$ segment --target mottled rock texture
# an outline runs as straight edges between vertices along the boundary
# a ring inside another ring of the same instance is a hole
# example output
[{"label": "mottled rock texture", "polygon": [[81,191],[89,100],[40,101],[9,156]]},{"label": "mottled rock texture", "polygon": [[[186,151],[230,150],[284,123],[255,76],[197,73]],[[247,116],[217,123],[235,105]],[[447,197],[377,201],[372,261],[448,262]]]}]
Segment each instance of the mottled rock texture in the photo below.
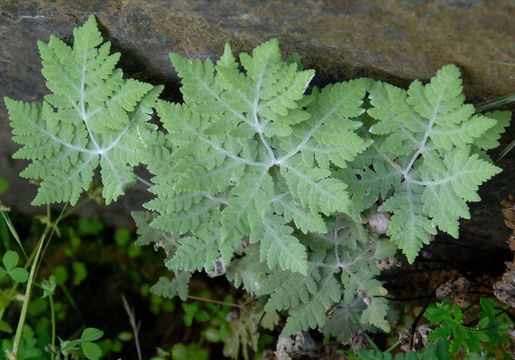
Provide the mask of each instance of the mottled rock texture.
[{"label": "mottled rock texture", "polygon": [[[73,27],[82,24],[90,14],[96,14],[105,37],[113,43],[114,50],[122,53],[120,65],[129,76],[156,84],[166,84],[165,98],[178,99],[178,80],[167,55],[172,51],[191,57],[216,59],[222,53],[225,42],[231,42],[234,52],[247,51],[271,37],[277,37],[286,55],[298,51],[305,68],[313,68],[318,72],[314,82],[318,84],[364,76],[385,80],[400,86],[407,86],[412,79],[429,79],[443,64],[454,63],[460,67],[464,75],[465,93],[470,101],[476,103],[486,99],[515,91],[515,11],[512,0],[441,0],[437,1],[411,0],[362,1],[358,0],[281,0],[274,1],[242,0],[211,1],[207,0],[80,0],[76,1],[60,0],[17,1],[1,0],[0,8],[0,94],[26,101],[40,101],[47,92],[40,70],[41,66],[36,44],[37,39],[48,41],[51,33],[67,41],[71,39]],[[509,191],[514,192],[515,150],[499,164],[507,170],[482,189],[483,202],[472,209],[472,225],[465,227],[482,239],[502,243],[509,233],[503,227],[498,203]],[[11,142],[5,106],[0,101],[0,175],[9,179],[12,189],[0,199],[23,212],[41,211],[29,205],[36,188],[16,175],[26,164],[9,158],[18,146]],[[143,185],[139,184],[117,203],[102,211],[94,205],[84,209],[84,213],[100,217],[116,225],[130,224],[129,211],[138,207],[147,196]],[[513,137],[513,128],[501,139],[505,146]],[[492,151],[493,158],[500,151]]]}]

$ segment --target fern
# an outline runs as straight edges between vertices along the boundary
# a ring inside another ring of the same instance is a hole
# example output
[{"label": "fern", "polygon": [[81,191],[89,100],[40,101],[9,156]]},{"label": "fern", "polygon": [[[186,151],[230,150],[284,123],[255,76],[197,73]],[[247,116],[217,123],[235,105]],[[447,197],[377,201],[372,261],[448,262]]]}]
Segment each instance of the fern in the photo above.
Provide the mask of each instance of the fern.
[{"label": "fern", "polygon": [[[458,236],[458,218],[470,218],[467,201],[480,201],[477,191],[480,184],[501,171],[489,160],[483,151],[495,146],[497,139],[508,123],[504,115],[475,115],[473,106],[464,103],[459,70],[453,64],[442,68],[428,84],[424,85],[418,81],[413,82],[407,91],[377,81],[370,90],[371,107],[367,112],[371,117],[369,131],[374,142],[366,155],[356,160],[349,169],[341,172],[338,177],[353,179],[348,183],[355,198],[366,200],[363,205],[367,205],[376,201],[379,195],[385,200],[379,210],[393,213],[387,233],[412,263],[423,245],[429,243],[429,234],[436,234],[438,228],[454,237]],[[388,192],[393,187],[396,191],[390,197]]]},{"label": "fern", "polygon": [[47,88],[53,93],[46,96],[42,105],[38,103],[26,103],[5,98],[13,130],[13,140],[23,146],[12,156],[33,161],[22,171],[21,176],[41,181],[38,193],[32,204],[37,205],[55,202],[68,202],[75,205],[83,190],[89,189],[95,169],[100,165],[103,185],[103,196],[107,204],[124,193],[125,189],[137,180],[131,168],[140,162],[139,138],[141,133],[153,127],[147,123],[154,103],[163,87],[123,78],[121,70],[114,68],[121,54],[110,54],[110,42],[103,43],[95,19],[92,15],[83,26],[74,30],[74,43],[72,48],[52,35],[49,44],[38,42]]},{"label": "fern", "polygon": [[307,276],[289,271],[272,271],[258,259],[258,250],[256,246],[245,248],[245,257],[233,261],[229,266],[227,276],[237,286],[243,285],[244,289],[252,294],[260,296],[269,295],[264,310],[269,313],[276,311],[289,310],[289,315],[282,335],[290,335],[302,330],[325,326],[327,314],[334,304],[341,303],[340,307],[352,306],[365,324],[372,324],[384,330],[389,330],[389,325],[385,319],[388,309],[385,297],[386,291],[375,277],[380,274],[375,261],[392,256],[395,250],[389,241],[379,240],[359,227],[349,217],[340,216],[327,222],[329,231],[325,234],[311,234],[301,237],[301,242],[310,248],[309,266]]},{"label": "fern", "polygon": [[[288,221],[304,231],[326,231],[320,214],[330,215],[335,212],[347,212],[350,206],[345,183],[333,177],[329,164],[342,165],[367,147],[368,143],[353,132],[362,124],[350,119],[366,111],[360,106],[371,81],[365,79],[338,84],[307,97],[303,95],[314,72],[299,70],[296,63],[283,63],[277,41],[272,40],[256,48],[252,55],[240,54],[240,61],[245,73],[241,72],[228,44],[222,57],[215,65],[210,61],[189,60],[172,53],[171,58],[178,73],[183,79],[182,91],[185,104],[175,104],[159,100],[156,108],[167,131],[166,142],[173,151],[164,153],[162,158],[149,159],[150,170],[156,175],[151,190],[158,197],[146,204],[146,208],[161,213],[152,225],[173,233],[188,234],[183,246],[192,249],[207,246],[199,232],[208,227],[214,229],[213,238],[219,236],[219,244],[211,242],[213,251],[218,247],[225,262],[229,262],[233,252],[247,236],[251,243],[260,243],[260,260],[265,262],[270,270],[279,269],[307,274],[308,269],[306,249],[293,234],[294,229]],[[198,256],[189,263],[174,263],[178,270],[191,270],[192,266],[210,268],[216,255],[212,251],[211,256]],[[342,128],[344,137],[326,136],[338,127]],[[275,215],[276,208],[284,216]],[[178,257],[185,257],[179,248]]]},{"label": "fern", "polygon": [[[470,217],[467,201],[479,201],[478,186],[501,170],[493,165],[485,151],[498,145],[499,134],[509,125],[509,114],[499,112],[480,115],[464,101],[459,70],[453,65],[444,66],[426,86],[415,80],[407,91],[366,78],[332,84],[320,89],[308,87],[315,72],[303,69],[295,57],[283,62],[277,39],[270,40],[236,59],[228,44],[217,62],[187,59],[171,52],[171,60],[182,81],[183,104],[157,100],[162,87],[123,78],[120,70],[115,68],[120,54],[110,54],[110,43],[103,43],[93,15],[82,27],[75,29],[73,47],[52,36],[49,44],[39,43],[49,93],[42,104],[28,104],[6,98],[15,141],[23,146],[13,156],[33,161],[20,175],[41,181],[34,205],[56,202],[76,203],[84,189],[88,189],[99,164],[105,203],[115,200],[137,179],[132,167],[143,162],[153,176],[149,191],[156,196],[144,205],[149,212],[133,212],[140,236],[136,243],[164,249],[166,268],[175,274],[173,278],[161,277],[151,291],[162,296],[187,298],[190,273],[203,270],[214,276],[225,274],[237,286],[258,297],[268,317],[275,318],[279,310],[287,315],[283,335],[321,327],[326,334],[340,337],[358,328],[389,330],[387,302],[376,262],[395,254],[395,243],[412,263],[422,247],[438,229],[458,237],[458,219]],[[393,241],[377,236],[361,219],[379,202],[379,211],[392,213],[386,235]],[[257,337],[249,333],[260,317],[255,311],[251,320],[242,318],[232,340],[255,348]],[[155,108],[165,131],[147,121]],[[237,344],[226,351],[235,358],[240,350]]]}]

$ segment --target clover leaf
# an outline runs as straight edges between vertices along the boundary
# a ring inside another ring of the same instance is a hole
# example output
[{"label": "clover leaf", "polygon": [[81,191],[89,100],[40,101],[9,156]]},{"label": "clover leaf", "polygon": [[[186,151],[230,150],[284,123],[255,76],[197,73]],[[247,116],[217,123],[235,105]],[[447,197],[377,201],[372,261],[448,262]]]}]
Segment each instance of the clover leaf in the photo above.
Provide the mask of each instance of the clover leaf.
[{"label": "clover leaf", "polygon": [[27,270],[21,267],[17,267],[19,260],[19,255],[15,251],[9,250],[3,256],[2,261],[4,266],[3,269],[0,265],[0,279],[7,274],[10,276],[13,281],[20,283],[26,282],[28,278],[28,274]]}]

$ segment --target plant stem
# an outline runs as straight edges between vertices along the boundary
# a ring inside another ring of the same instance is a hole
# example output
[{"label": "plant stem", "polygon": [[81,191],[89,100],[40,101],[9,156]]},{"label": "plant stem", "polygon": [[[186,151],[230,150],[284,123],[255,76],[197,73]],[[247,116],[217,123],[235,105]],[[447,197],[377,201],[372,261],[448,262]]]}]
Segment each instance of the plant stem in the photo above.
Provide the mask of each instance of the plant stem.
[{"label": "plant stem", "polygon": [[362,328],[361,322],[357,317],[350,305],[349,304],[348,309],[350,314],[353,319],[358,325],[362,331],[362,332],[364,336],[372,347],[376,352],[381,352],[377,345],[375,343]]},{"label": "plant stem", "polygon": [[[55,346],[56,332],[56,326],[55,315],[54,304],[52,295],[50,295],[49,298],[51,314],[51,323],[52,329],[51,342],[52,348],[53,350]],[[55,360],[55,354],[52,350],[51,356],[51,360]]]},{"label": "plant stem", "polygon": [[23,329],[25,322],[31,295],[32,288],[36,272],[37,265],[43,244],[50,226],[47,226],[38,243],[36,253],[31,269],[23,302],[22,310],[19,319],[15,335],[13,346],[13,353],[15,358],[17,358],[22,335]]},{"label": "plant stem", "polygon": [[137,323],[136,322],[136,316],[133,308],[130,307],[124,295],[122,293],[122,299],[124,307],[129,317],[129,321],[131,326],[133,330],[134,338],[135,343],[139,360],[143,360],[141,349],[139,341],[139,333],[141,322]]},{"label": "plant stem", "polygon": [[385,353],[389,353],[395,349],[399,344],[400,346],[400,341],[398,341],[395,343],[386,350]]},{"label": "plant stem", "polygon": [[476,106],[476,112],[482,112],[505,105],[511,102],[515,101],[515,94],[507,94],[509,95],[502,96],[482,103]]},{"label": "plant stem", "polygon": [[223,305],[240,308],[243,308],[243,306],[237,304],[214,300],[206,298],[189,295],[188,294],[188,298],[194,300],[201,301],[205,302],[218,304]]},{"label": "plant stem", "polygon": [[49,205],[47,205],[47,223],[44,231],[39,240],[35,250],[32,251],[31,257],[26,265],[30,264],[32,258],[32,263],[24,297],[22,308],[17,327],[13,344],[13,352],[14,358],[17,358],[20,344],[29,304],[32,290],[39,263],[40,258],[45,240],[50,231],[49,241],[50,240],[59,222],[62,219],[63,211],[53,224],[51,221],[51,210]]}]

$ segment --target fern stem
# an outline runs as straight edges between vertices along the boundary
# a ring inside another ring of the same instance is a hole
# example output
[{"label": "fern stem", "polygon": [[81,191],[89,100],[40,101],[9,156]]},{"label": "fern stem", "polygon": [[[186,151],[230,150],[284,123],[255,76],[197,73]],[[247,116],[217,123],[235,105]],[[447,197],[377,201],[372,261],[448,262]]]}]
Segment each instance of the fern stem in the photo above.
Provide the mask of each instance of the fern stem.
[{"label": "fern stem", "polygon": [[152,184],[141,177],[139,176],[137,176],[137,180],[141,183],[149,187],[153,186],[152,185]]},{"label": "fern stem", "polygon": [[273,150],[265,138],[263,132],[263,128],[259,122],[259,118],[256,111],[254,111],[255,127],[255,128],[258,133],[261,140],[261,141],[267,150],[270,156],[270,161],[273,166],[277,163],[277,160],[273,151]]},{"label": "fern stem", "polygon": [[430,120],[426,130],[423,138],[417,150],[406,167],[402,172],[403,177],[406,177],[409,171],[410,171],[418,157],[420,156],[425,149],[425,146],[428,140],[437,117],[437,114],[441,99],[439,99],[437,104],[434,109],[433,114]]},{"label": "fern stem", "polygon": [[241,309],[245,308],[241,305],[240,305],[233,303],[229,303],[221,301],[209,299],[207,298],[199,297],[191,295],[188,295],[188,298],[192,300],[195,300],[204,302],[217,304],[227,306],[236,307]]},{"label": "fern stem", "polygon": [[515,102],[515,93],[511,94],[510,94],[493,99],[490,100],[482,103],[476,106],[475,110],[477,111],[475,112],[484,112],[484,111],[503,106],[511,102]]}]

